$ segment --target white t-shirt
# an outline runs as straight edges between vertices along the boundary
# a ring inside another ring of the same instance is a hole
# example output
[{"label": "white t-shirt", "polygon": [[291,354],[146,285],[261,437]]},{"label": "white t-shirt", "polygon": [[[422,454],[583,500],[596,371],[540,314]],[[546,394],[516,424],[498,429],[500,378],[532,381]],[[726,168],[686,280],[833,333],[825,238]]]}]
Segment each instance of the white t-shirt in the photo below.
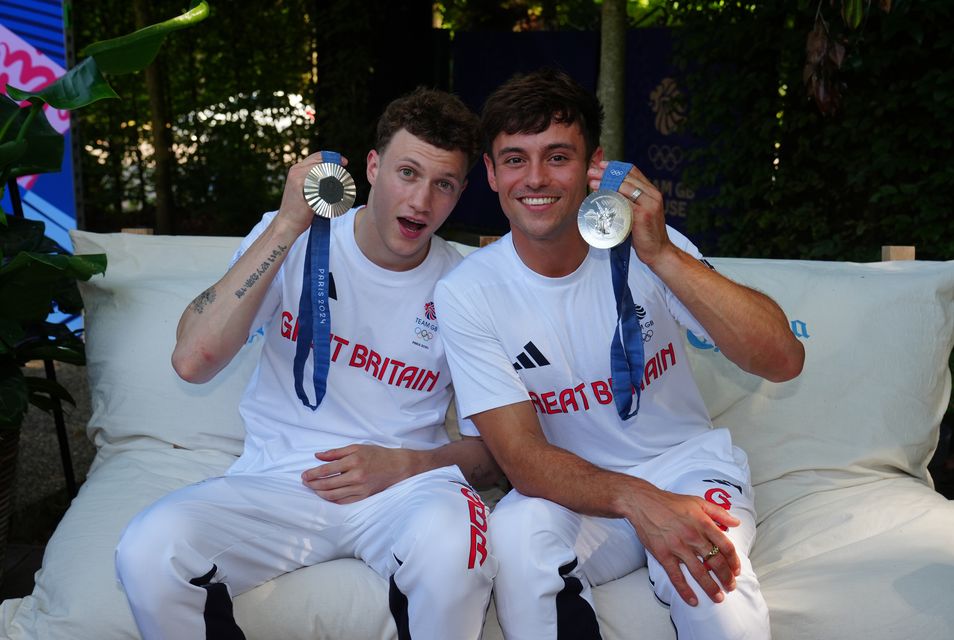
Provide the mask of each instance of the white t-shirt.
[{"label": "white t-shirt", "polygon": [[[259,364],[241,400],[240,409],[246,428],[244,451],[229,473],[276,471],[299,473],[318,464],[314,452],[356,443],[372,443],[384,446],[428,449],[449,442],[443,422],[451,393],[450,378],[433,303],[434,283],[462,260],[458,252],[440,238],[433,236],[427,258],[418,266],[405,272],[391,271],[374,264],[361,251],[354,238],[355,209],[331,221],[330,262],[331,358],[325,396],[315,412],[304,406],[295,393],[293,367],[297,339],[312,339],[298,333],[297,320],[308,234],[302,234],[291,247],[252,324],[252,333],[264,326],[264,342]],[[236,260],[272,221],[277,212],[267,213],[240,246]],[[313,358],[310,352],[304,368],[304,387],[309,398],[314,401]]]},{"label": "white t-shirt", "polygon": [[[610,263],[610,251],[592,248],[578,270],[562,278],[549,278],[532,271],[519,259],[510,234],[474,253],[436,286],[435,298],[461,413],[465,418],[479,412],[531,399],[548,442],[573,452],[603,468],[620,471],[646,461],[683,442],[712,428],[708,413],[693,378],[684,349],[680,324],[699,336],[709,336],[678,299],[632,252],[628,279],[642,329],[645,365],[639,414],[624,422],[617,413],[611,389],[610,351],[617,318]],[[685,237],[669,228],[670,237],[678,247],[701,259],[698,249]]]}]

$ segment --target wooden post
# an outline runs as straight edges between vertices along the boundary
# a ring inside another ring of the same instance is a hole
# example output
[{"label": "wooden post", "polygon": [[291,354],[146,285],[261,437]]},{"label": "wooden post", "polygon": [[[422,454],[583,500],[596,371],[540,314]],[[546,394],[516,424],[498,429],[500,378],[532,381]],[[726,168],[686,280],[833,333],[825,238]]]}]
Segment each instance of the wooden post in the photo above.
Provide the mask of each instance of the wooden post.
[{"label": "wooden post", "polygon": [[915,260],[915,246],[891,246],[882,246],[882,261]]}]

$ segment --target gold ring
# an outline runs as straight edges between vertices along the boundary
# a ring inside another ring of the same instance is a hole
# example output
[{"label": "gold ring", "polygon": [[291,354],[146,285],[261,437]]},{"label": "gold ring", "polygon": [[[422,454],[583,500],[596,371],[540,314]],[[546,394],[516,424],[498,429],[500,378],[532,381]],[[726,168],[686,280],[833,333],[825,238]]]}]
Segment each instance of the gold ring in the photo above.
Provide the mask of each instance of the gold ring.
[{"label": "gold ring", "polygon": [[707,561],[720,553],[719,546],[713,545],[711,549],[706,553],[703,559],[705,561]]},{"label": "gold ring", "polygon": [[630,197],[634,202],[642,195],[643,191],[639,188],[637,187],[633,192]]}]

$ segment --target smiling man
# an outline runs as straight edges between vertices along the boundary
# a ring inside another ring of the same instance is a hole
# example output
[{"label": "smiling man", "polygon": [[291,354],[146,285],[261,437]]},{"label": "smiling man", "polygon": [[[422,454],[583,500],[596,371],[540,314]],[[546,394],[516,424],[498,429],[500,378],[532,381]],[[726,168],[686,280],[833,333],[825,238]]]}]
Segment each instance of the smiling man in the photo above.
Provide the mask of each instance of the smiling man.
[{"label": "smiling man", "polygon": [[[455,250],[434,234],[456,206],[477,153],[477,118],[457,98],[439,91],[419,90],[390,104],[378,122],[376,148],[368,154],[369,201],[329,222],[327,270],[313,240],[315,215],[302,194],[307,173],[334,154],[316,153],[290,168],[279,211],[268,213],[241,244],[232,268],[183,312],[172,366],[185,381],[206,382],[224,368],[259,327],[265,327],[261,358],[239,407],[247,428],[243,454],[224,475],[171,493],[130,522],[117,548],[117,570],[144,638],[243,638],[232,615],[231,598],[282,573],[335,558],[358,557],[390,582],[390,606],[401,639],[479,638],[497,565],[489,550],[486,508],[469,484],[491,483],[499,472],[479,437],[450,442],[442,424],[452,391],[432,293],[435,282],[461,260]],[[330,307],[330,329],[321,339],[300,328],[307,313],[323,314]],[[328,291],[326,302],[314,303],[308,296],[318,282]]]},{"label": "smiling man", "polygon": [[[686,328],[715,340],[727,357],[750,372],[778,382],[797,376],[805,354],[779,307],[766,296],[732,282],[708,267],[690,241],[665,225],[662,195],[636,167],[605,162],[599,145],[602,110],[596,98],[563,73],[543,71],[513,78],[490,95],[481,114],[487,177],[510,223],[510,234],[475,253],[438,284],[435,295],[462,416],[470,417],[514,487],[492,512],[492,544],[500,566],[494,590],[498,616],[507,640],[591,640],[601,637],[590,589],[647,565],[655,596],[669,607],[679,638],[767,638],[769,614],[747,555],[755,536],[754,503],[745,453],[733,446],[727,429],[714,429],[688,366],[682,340]],[[594,210],[597,233],[607,233],[616,217],[632,216],[632,231],[599,248],[587,246],[577,222],[588,189],[602,186],[620,209]]]}]

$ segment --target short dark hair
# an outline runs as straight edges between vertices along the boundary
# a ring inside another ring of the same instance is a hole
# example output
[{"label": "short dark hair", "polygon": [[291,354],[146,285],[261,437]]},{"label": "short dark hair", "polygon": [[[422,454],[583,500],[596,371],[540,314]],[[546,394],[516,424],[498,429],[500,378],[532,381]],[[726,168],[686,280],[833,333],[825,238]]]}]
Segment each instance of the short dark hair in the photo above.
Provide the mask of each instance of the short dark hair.
[{"label": "short dark hair", "polygon": [[468,170],[475,164],[479,156],[479,118],[457,96],[440,90],[419,87],[414,91],[391,102],[377,122],[376,147],[379,153],[383,153],[394,134],[402,129],[433,146],[450,151],[463,151],[468,158]]},{"label": "short dark hair", "polygon": [[497,136],[502,133],[512,134],[521,133],[534,134],[543,132],[554,122],[570,125],[578,121],[585,141],[587,157],[591,156],[599,144],[604,110],[598,99],[567,74],[559,70],[544,68],[531,73],[515,75],[494,91],[486,100],[482,110],[481,127],[484,149],[492,157],[492,145]]}]

